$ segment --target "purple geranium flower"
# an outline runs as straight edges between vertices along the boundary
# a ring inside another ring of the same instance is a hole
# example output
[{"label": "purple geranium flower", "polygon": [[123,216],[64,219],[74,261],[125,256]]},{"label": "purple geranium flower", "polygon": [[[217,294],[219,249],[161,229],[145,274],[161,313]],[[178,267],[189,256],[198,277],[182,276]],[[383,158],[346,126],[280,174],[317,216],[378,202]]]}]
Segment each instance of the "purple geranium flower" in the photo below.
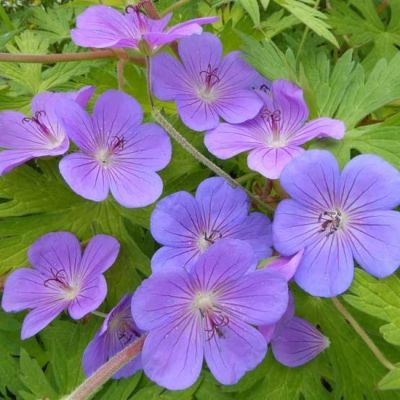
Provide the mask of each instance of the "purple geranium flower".
[{"label": "purple geranium flower", "polygon": [[[83,355],[83,368],[87,377],[92,374],[113,356],[119,352],[129,344],[133,342],[141,336],[143,332],[138,328],[133,320],[131,310],[131,295],[125,295],[117,305],[109,313],[105,319],[100,329],[92,340],[88,345]],[[113,376],[114,379],[126,378],[132,375],[141,368],[141,362],[140,355],[128,363]]]},{"label": "purple geranium flower", "polygon": [[5,149],[0,152],[0,175],[7,173],[16,167],[36,157],[53,156],[63,154],[69,149],[69,141],[62,126],[56,114],[56,110],[60,102],[64,99],[69,99],[74,101],[82,107],[86,107],[86,105],[94,91],[94,87],[86,86],[77,92],[61,93],[57,93],[43,92],[33,97],[31,105],[32,112],[32,116],[28,117],[19,112],[13,111],[5,111],[0,113],[0,147]]},{"label": "purple geranium flower", "polygon": [[359,265],[372,275],[382,278],[392,274],[398,267],[400,263],[400,213],[390,210],[400,204],[400,172],[376,155],[360,155],[351,160],[340,174],[336,159],[328,151],[311,150],[291,162],[284,170],[281,176],[281,184],[292,199],[283,200],[276,209],[273,226],[274,246],[282,255],[291,255],[304,248],[304,254],[295,275],[295,280],[301,287],[312,295],[328,297],[335,296],[345,291],[351,284],[354,272],[353,256]]},{"label": "purple geranium flower", "polygon": [[79,46],[99,48],[132,48],[139,49],[143,40],[152,51],[163,45],[193,34],[199,34],[203,31],[201,25],[213,23],[218,21],[218,17],[209,17],[193,19],[176,25],[171,28],[165,29],[172,16],[172,12],[158,20],[151,19],[142,13],[143,1],[134,6],[132,5],[126,7],[124,15],[110,7],[101,5],[89,7],[82,14],[77,17],[77,28],[71,31],[71,35],[74,42]]},{"label": "purple geranium flower", "polygon": [[281,318],[288,305],[288,291],[286,279],[266,269],[256,271],[253,250],[250,245],[242,241],[228,239],[217,243],[198,259],[190,272],[177,263],[175,267],[161,269],[144,281],[133,296],[132,303],[132,310],[136,323],[140,328],[149,332],[142,351],[142,362],[144,371],[148,377],[160,385],[170,389],[184,389],[193,384],[199,376],[204,357],[210,370],[217,380],[224,384],[234,384],[248,371],[256,367],[266,355],[267,344],[263,336],[254,326],[275,323]]},{"label": "purple geranium flower", "polygon": [[171,156],[171,144],[168,136],[162,128],[155,124],[148,124],[140,125],[143,117],[142,109],[135,99],[122,92],[111,90],[104,92],[97,100],[92,117],[73,102],[65,102],[59,114],[64,124],[66,131],[69,136],[79,148],[80,152],[65,156],[60,163],[60,172],[66,181],[74,191],[83,197],[95,201],[101,201],[106,199],[110,191],[116,200],[125,207],[144,207],[154,202],[161,194],[163,186],[161,178],[155,171],[161,170],[169,163]]},{"label": "purple geranium flower", "polygon": [[32,309],[24,320],[21,334],[22,340],[34,335],[45,327],[63,311],[68,309],[69,315],[75,319],[79,319],[97,308],[103,301],[107,292],[107,285],[103,274],[114,262],[118,255],[119,249],[119,242],[111,236],[103,235],[96,235],[89,242],[82,256],[80,243],[73,234],[66,232],[56,232],[47,234],[38,239],[29,249],[28,256],[33,268],[24,268],[18,269],[10,274],[5,283],[2,304],[3,309],[8,312],[16,312],[26,309]]},{"label": "purple geranium flower", "polygon": [[270,345],[275,358],[280,363],[289,367],[298,367],[310,361],[327,348],[330,344],[330,340],[320,333],[320,331],[307,321],[294,315],[295,310],[294,297],[290,292],[288,309],[278,323],[259,327],[260,331]]},{"label": "purple geranium flower", "polygon": [[272,237],[270,220],[260,212],[249,213],[250,202],[246,193],[241,188],[233,188],[222,178],[215,177],[206,179],[198,187],[194,198],[189,192],[181,191],[168,196],[161,200],[157,205],[151,216],[151,232],[154,238],[163,245],[154,255],[152,259],[152,267],[153,271],[164,268],[170,265],[179,265],[190,269],[202,253],[220,239],[231,238],[238,239],[248,242],[252,247],[257,260],[269,257],[272,253]]},{"label": "purple geranium flower", "polygon": [[207,32],[182,39],[179,43],[179,53],[182,63],[166,53],[159,54],[152,59],[151,76],[152,91],[161,100],[176,100],[178,110],[183,122],[190,128],[197,131],[202,131],[214,128],[218,125],[220,117],[231,123],[240,123],[255,117],[263,105],[263,101],[251,87],[257,76],[257,72],[240,58],[240,52],[232,52],[222,58],[222,45],[217,37]]},{"label": "purple geranium flower", "polygon": [[345,132],[345,127],[342,121],[329,118],[318,118],[306,123],[308,116],[308,109],[303,97],[303,91],[291,82],[283,80],[277,80],[272,83],[270,93],[266,84],[263,91],[258,88],[257,92],[262,95],[265,105],[255,119],[238,125],[222,123],[215,129],[207,133],[205,137],[205,145],[211,153],[221,159],[227,159],[243,152],[249,152],[247,161],[249,168],[258,172],[267,178],[278,179],[284,167],[294,158],[304,152],[301,145],[315,138],[328,137],[341,140]]}]

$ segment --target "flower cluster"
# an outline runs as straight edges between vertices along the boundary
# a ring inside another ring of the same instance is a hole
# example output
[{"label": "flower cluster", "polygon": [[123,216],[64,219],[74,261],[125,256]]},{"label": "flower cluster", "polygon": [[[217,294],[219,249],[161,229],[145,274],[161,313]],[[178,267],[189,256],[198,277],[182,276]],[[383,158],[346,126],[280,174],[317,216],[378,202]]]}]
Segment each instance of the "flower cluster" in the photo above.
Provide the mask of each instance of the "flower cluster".
[{"label": "flower cluster", "polygon": [[[157,384],[172,390],[188,388],[199,378],[204,361],[215,378],[222,384],[233,384],[264,359],[269,344],[276,360],[285,366],[296,367],[310,361],[329,346],[329,340],[314,325],[295,315],[294,297],[289,288],[294,282],[311,296],[334,297],[346,291],[352,283],[355,263],[377,278],[389,277],[400,265],[400,212],[393,210],[400,205],[400,172],[376,155],[357,155],[341,171],[335,157],[327,151],[304,149],[306,142],[321,138],[342,139],[345,133],[344,122],[323,116],[309,121],[309,111],[301,88],[285,80],[269,81],[262,77],[234,51],[224,56],[221,41],[212,33],[202,33],[202,25],[217,21],[216,17],[197,18],[166,29],[172,14],[156,20],[145,14],[147,0],[126,7],[123,14],[108,6],[91,6],[77,18],[77,27],[71,34],[75,43],[81,46],[100,48],[133,48],[151,57],[147,65],[152,94],[162,101],[174,101],[183,123],[195,131],[204,132],[204,145],[216,158],[227,159],[248,151],[248,167],[270,180],[278,179],[288,196],[277,204],[272,221],[261,211],[251,211],[250,197],[242,187],[233,187],[221,177],[210,177],[199,184],[194,195],[183,190],[166,196],[155,205],[150,218],[150,232],[160,246],[151,259],[152,274],[132,293],[126,294],[108,314],[82,356],[85,375],[91,375],[110,359],[141,338],[144,342],[142,352],[112,375],[116,379],[130,376],[140,369]],[[171,160],[171,144],[166,131],[154,123],[143,123],[143,110],[136,100],[122,91],[107,90],[97,98],[90,115],[86,109],[95,89],[89,86],[72,93],[40,93],[33,98],[30,117],[14,111],[0,112],[0,176],[37,157],[62,156],[59,165],[60,174],[72,190],[85,199],[98,202],[105,201],[110,194],[123,207],[144,207],[156,202],[163,192],[163,183],[157,172],[165,168]],[[21,336],[25,339],[37,334],[65,310],[75,320],[97,310],[106,297],[108,287],[103,273],[117,260],[120,242],[108,235],[98,234],[89,240],[84,249],[76,236],[68,232],[51,232],[37,239],[27,252],[31,268],[19,268],[6,279],[2,301],[3,309],[10,312],[29,311],[23,322]],[[178,39],[177,56],[157,52],[160,47]],[[75,145],[69,155],[70,141]]]}]

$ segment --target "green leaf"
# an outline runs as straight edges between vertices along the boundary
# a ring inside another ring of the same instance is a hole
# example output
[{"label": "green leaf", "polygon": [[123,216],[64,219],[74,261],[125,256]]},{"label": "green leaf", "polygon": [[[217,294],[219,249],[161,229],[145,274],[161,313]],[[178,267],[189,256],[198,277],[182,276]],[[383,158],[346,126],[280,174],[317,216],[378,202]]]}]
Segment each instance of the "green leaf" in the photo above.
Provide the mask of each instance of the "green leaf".
[{"label": "green leaf", "polygon": [[258,2],[257,0],[238,0],[240,1],[240,3],[250,16],[254,22],[255,26],[259,26],[260,24],[260,13],[259,9]]},{"label": "green leaf", "polygon": [[399,390],[400,388],[400,368],[396,368],[388,373],[378,384],[378,388],[381,390]]},{"label": "green leaf", "polygon": [[357,270],[354,282],[351,288],[351,293],[344,296],[345,300],[354,307],[387,323],[380,327],[380,331],[386,341],[396,345],[400,345],[400,279],[395,275],[383,280],[379,280],[360,270]]},{"label": "green leaf", "polygon": [[58,399],[59,397],[56,392],[47,379],[43,371],[39,365],[36,360],[32,359],[27,352],[23,349],[21,349],[20,362],[20,366],[21,380],[29,391],[35,396],[33,397],[25,392],[20,392],[21,396],[25,399],[29,399],[33,398],[38,399]]},{"label": "green leaf", "polygon": [[335,37],[330,30],[331,29],[330,25],[326,22],[327,16],[321,12],[314,8],[309,6],[310,1],[302,0],[275,0],[275,2],[286,9],[317,34],[324,38],[334,45],[334,46],[339,47],[338,43]]},{"label": "green leaf", "polygon": [[371,153],[379,155],[398,168],[400,168],[400,126],[384,126],[381,124],[373,124],[354,129],[346,132],[345,136],[341,141],[328,140],[330,139],[317,141],[310,147],[315,148],[322,148],[331,151],[336,157],[342,167],[350,160],[351,156],[352,150],[355,149],[362,153]]}]

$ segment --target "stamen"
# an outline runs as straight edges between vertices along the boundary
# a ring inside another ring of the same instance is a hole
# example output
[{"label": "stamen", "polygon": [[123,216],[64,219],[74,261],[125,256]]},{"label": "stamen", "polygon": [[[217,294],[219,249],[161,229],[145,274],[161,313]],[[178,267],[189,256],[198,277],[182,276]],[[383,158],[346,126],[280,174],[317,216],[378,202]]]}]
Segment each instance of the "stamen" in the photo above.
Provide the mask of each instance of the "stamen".
[{"label": "stamen", "polygon": [[331,235],[337,231],[340,227],[343,219],[342,215],[340,211],[336,209],[337,210],[331,211],[325,211],[320,214],[318,218],[318,222],[321,223],[321,228],[318,232],[327,232],[326,235],[327,237]]},{"label": "stamen", "polygon": [[54,287],[55,286],[59,288],[65,289],[70,287],[69,283],[68,283],[65,269],[55,270],[57,269],[51,268],[50,269],[52,276],[52,278],[47,278],[49,279],[44,280],[43,285],[48,288],[53,286]]},{"label": "stamen", "polygon": [[204,77],[204,82],[207,88],[207,89],[211,89],[214,85],[220,82],[220,79],[217,73],[218,72],[218,68],[217,67],[213,68],[212,69],[211,64],[208,64],[207,70],[204,70],[200,71],[200,75],[203,79]]},{"label": "stamen", "polygon": [[224,337],[223,330],[222,332],[221,328],[226,326],[230,323],[229,317],[219,310],[207,310],[203,313],[201,313],[202,317],[206,319],[206,326],[210,327],[204,331],[207,333],[207,341],[209,341],[217,335],[220,339]]},{"label": "stamen", "polygon": [[211,244],[214,244],[216,240],[220,239],[222,238],[222,234],[218,231],[217,230],[213,230],[209,235],[206,231],[204,234],[204,240]]},{"label": "stamen", "polygon": [[280,134],[279,129],[279,123],[281,119],[281,111],[279,110],[274,110],[272,113],[268,108],[264,108],[261,113],[261,116],[268,124],[272,132],[274,141],[278,141],[279,139]]},{"label": "stamen", "polygon": [[110,145],[110,149],[113,154],[123,150],[126,143],[126,139],[122,136],[113,136]]},{"label": "stamen", "polygon": [[23,124],[24,123],[33,123],[38,127],[40,132],[44,134],[46,136],[51,138],[52,134],[46,125],[41,121],[41,117],[42,117],[46,116],[46,112],[42,110],[41,111],[37,111],[32,117],[26,117],[22,119]]}]

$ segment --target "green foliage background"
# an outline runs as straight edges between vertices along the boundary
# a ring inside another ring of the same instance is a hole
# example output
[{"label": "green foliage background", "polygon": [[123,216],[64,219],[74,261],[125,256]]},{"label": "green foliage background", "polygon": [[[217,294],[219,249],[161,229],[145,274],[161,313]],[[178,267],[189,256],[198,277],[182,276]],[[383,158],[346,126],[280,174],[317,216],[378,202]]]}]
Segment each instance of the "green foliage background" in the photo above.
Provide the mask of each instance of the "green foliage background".
[{"label": "green foliage background", "polygon": [[[187,1],[175,13],[174,22],[200,16],[219,14],[222,21],[209,28],[219,35],[226,51],[242,49],[247,60],[269,79],[287,78],[304,88],[312,117],[323,115],[343,119],[347,127],[345,139],[339,142],[327,140],[312,143],[311,147],[326,148],[333,152],[342,165],[358,153],[377,153],[400,169],[400,0],[333,0],[317,2],[313,0],[195,0]],[[317,325],[332,343],[329,349],[306,366],[294,369],[283,368],[269,354],[263,363],[234,386],[221,387],[206,370],[196,385],[183,392],[169,392],[153,384],[140,373],[129,379],[108,382],[94,398],[98,399],[165,400],[226,400],[230,399],[281,400],[309,400],[342,399],[347,400],[400,399],[400,368],[388,373],[328,299],[313,298],[295,289],[297,313]],[[135,210],[122,208],[110,199],[102,203],[86,201],[73,193],[61,179],[57,159],[42,159],[18,168],[0,179],[0,284],[11,270],[27,264],[26,250],[36,238],[48,231],[68,230],[75,233],[84,242],[96,233],[110,233],[122,242],[122,250],[117,262],[107,274],[109,293],[100,310],[107,312],[125,292],[130,292],[150,273],[149,260],[157,246],[148,231],[151,208]],[[68,393],[82,381],[81,358],[83,350],[101,323],[97,317],[91,316],[74,323],[64,315],[34,338],[21,342],[18,336],[23,315],[11,315],[0,312],[0,399],[57,399]],[[84,8],[98,2],[94,0],[50,1],[6,0],[0,4],[0,52],[41,54],[81,51],[70,42],[69,33],[75,18]],[[45,90],[60,91],[73,90],[85,85],[96,85],[98,94],[117,85],[115,60],[44,64],[0,63],[0,110],[13,109],[29,113],[31,96]],[[400,360],[400,279],[396,276],[379,281],[358,270],[354,284],[342,300],[378,346],[394,364]],[[178,190],[192,191],[210,173],[180,148],[174,145],[173,161],[162,173],[165,186],[163,196]],[[126,91],[136,97],[150,117],[144,72],[133,64],[125,67]],[[257,182],[262,184],[264,180],[249,171],[242,156],[219,164],[234,177],[249,176],[245,184],[251,190]],[[173,105],[158,103],[173,123],[197,148],[206,153],[202,143],[202,135],[190,132],[178,122]],[[160,0],[154,2],[161,12],[173,4],[173,0]],[[122,8],[126,5],[122,0],[108,0],[103,3]]]}]

